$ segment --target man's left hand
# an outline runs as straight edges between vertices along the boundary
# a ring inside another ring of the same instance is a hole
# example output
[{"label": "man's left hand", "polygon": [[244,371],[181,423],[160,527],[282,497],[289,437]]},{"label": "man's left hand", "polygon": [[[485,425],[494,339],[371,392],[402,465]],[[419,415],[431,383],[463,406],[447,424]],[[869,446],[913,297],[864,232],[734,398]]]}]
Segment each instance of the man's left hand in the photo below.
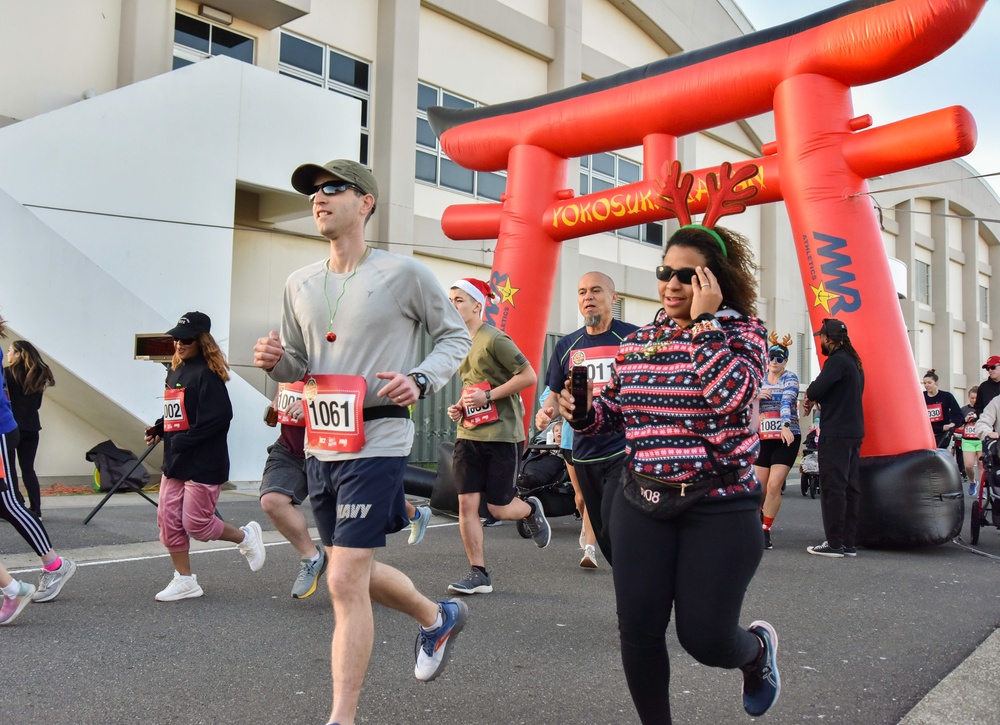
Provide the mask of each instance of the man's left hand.
[{"label": "man's left hand", "polygon": [[415,381],[407,375],[397,372],[376,372],[376,378],[389,381],[377,393],[378,397],[386,398],[387,402],[405,407],[415,403],[419,398],[419,389]]}]

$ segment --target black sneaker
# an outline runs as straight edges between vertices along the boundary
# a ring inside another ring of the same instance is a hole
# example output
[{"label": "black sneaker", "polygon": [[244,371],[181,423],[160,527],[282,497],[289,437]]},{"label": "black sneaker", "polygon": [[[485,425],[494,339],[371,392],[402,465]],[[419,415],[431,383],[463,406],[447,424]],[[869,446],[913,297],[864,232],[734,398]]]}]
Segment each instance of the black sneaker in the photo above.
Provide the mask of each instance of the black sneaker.
[{"label": "black sneaker", "polygon": [[744,676],[742,695],[744,709],[751,716],[758,717],[766,713],[776,702],[780,693],[780,676],[776,665],[777,635],[772,625],[761,619],[750,624],[749,631],[757,636],[763,644],[763,652],[753,664],[742,668]]},{"label": "black sneaker", "polygon": [[534,513],[523,519],[524,527],[539,548],[545,548],[549,543],[551,536],[551,529],[546,517],[544,511],[541,501],[536,497],[533,496],[526,499],[526,502],[534,505]]},{"label": "black sneaker", "polygon": [[844,546],[835,548],[830,546],[826,540],[821,545],[807,547],[807,552],[814,555],[832,558],[844,558],[845,554]]},{"label": "black sneaker", "polygon": [[851,547],[845,545],[844,550],[844,557],[857,557],[857,548],[854,546],[849,546]]},{"label": "black sneaker", "polygon": [[764,536],[764,549],[769,550],[773,549],[773,547],[771,539],[770,530],[764,528],[763,532]]}]

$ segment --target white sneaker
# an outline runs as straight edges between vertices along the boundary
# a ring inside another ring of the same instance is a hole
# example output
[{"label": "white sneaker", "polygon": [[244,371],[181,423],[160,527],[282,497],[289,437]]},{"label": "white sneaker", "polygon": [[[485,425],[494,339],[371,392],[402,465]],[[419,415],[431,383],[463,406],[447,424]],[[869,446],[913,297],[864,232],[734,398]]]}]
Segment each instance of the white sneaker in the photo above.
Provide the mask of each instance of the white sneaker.
[{"label": "white sneaker", "polygon": [[175,571],[174,577],[167,587],[155,595],[155,601],[167,602],[176,601],[184,599],[195,598],[203,596],[203,590],[197,582],[197,576],[192,574],[190,577],[183,576]]},{"label": "white sneaker", "polygon": [[262,531],[260,525],[254,521],[250,521],[247,525],[240,528],[245,534],[244,541],[238,545],[239,551],[247,560],[252,571],[259,571],[262,567],[265,561],[266,555],[266,551],[262,541]]},{"label": "white sneaker", "polygon": [[584,555],[579,564],[581,568],[590,569],[597,569],[597,558],[596,547],[593,545],[585,545],[584,550]]}]

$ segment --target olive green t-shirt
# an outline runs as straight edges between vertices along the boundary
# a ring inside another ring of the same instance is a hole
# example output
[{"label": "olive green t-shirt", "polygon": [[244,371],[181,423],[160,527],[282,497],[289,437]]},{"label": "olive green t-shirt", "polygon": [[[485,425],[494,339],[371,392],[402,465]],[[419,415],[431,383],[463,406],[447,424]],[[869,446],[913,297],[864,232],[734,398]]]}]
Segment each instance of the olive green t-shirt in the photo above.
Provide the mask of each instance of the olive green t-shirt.
[{"label": "olive green t-shirt", "polygon": [[[458,372],[464,387],[487,381],[493,389],[506,382],[528,365],[528,361],[509,336],[488,324],[483,324],[473,337],[471,350],[459,367]],[[501,442],[522,442],[525,438],[523,421],[524,410],[520,395],[513,395],[494,401],[498,415],[498,420],[467,429],[460,420],[458,424],[458,438],[478,441]]]}]

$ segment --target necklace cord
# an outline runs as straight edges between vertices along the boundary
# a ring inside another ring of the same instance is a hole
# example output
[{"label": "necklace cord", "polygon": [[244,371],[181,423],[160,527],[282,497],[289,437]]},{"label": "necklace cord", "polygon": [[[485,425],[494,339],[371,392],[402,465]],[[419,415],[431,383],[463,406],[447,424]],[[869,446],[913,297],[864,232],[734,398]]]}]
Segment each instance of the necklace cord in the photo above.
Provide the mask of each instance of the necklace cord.
[{"label": "necklace cord", "polygon": [[331,304],[328,292],[329,260],[325,263],[324,288],[324,294],[328,308],[328,334],[332,333],[332,327],[338,311],[340,302],[346,291],[347,284],[355,275],[359,267],[371,253],[371,246],[366,244],[366,250],[355,266],[350,275],[344,280],[342,289],[334,304]]}]

